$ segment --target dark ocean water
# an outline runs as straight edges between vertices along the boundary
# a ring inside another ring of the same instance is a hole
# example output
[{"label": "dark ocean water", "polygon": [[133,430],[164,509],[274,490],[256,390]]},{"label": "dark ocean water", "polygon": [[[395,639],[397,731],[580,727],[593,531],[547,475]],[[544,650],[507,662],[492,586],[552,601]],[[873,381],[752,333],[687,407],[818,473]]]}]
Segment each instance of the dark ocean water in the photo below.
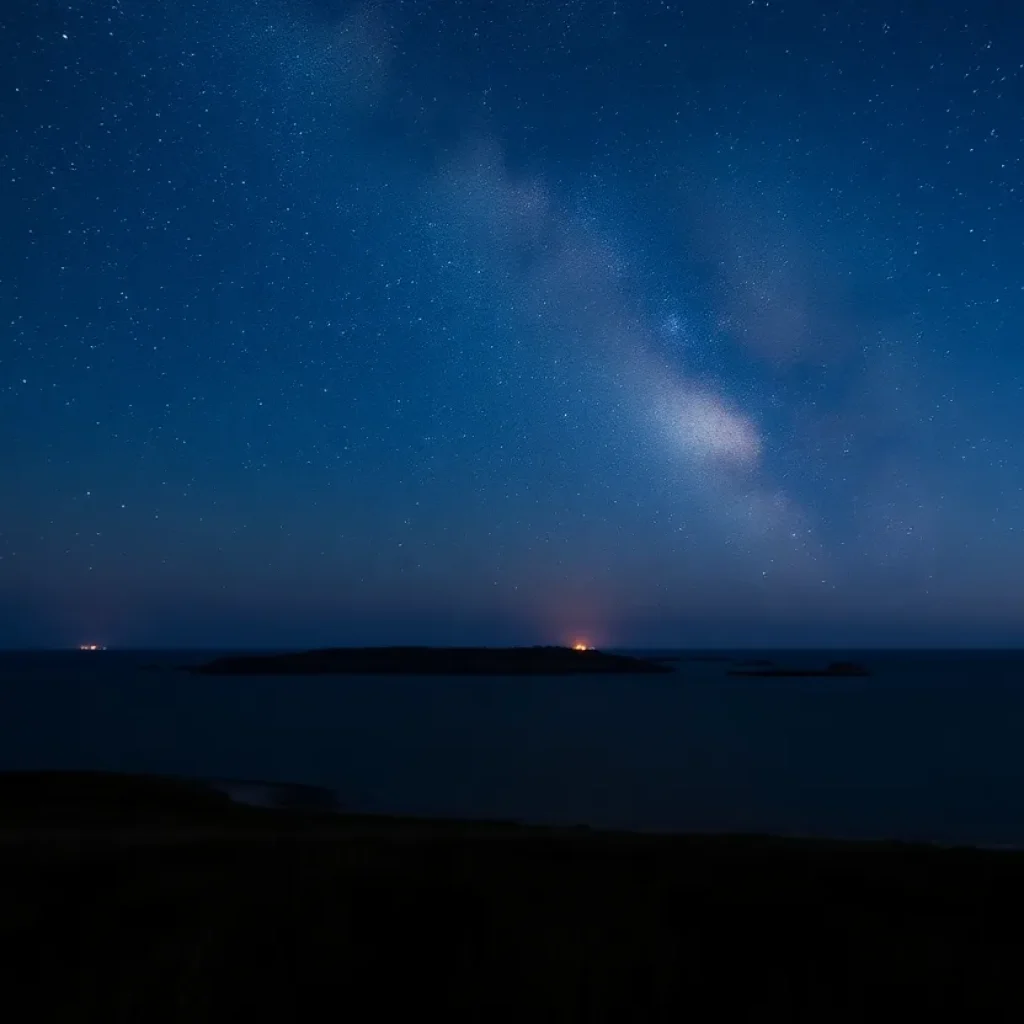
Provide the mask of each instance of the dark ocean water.
[{"label": "dark ocean water", "polygon": [[657,830],[724,830],[866,838],[878,837],[1024,846],[1024,655],[1017,653],[763,653],[780,664],[808,664],[850,658],[873,669],[868,679],[730,679],[726,661],[683,661],[674,675],[542,679],[383,677],[227,678],[193,676],[170,668],[206,659],[211,652],[0,653],[0,769],[47,768],[129,770],[301,782],[333,788],[346,810],[479,817]]}]

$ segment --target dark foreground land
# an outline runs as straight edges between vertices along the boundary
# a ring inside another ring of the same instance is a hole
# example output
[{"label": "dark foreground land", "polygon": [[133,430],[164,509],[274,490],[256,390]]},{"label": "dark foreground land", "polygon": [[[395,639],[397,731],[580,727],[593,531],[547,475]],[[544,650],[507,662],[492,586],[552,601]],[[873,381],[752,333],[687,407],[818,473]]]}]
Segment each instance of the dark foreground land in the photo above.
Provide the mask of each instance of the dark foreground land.
[{"label": "dark foreground land", "polygon": [[336,648],[293,653],[244,655],[221,657],[192,669],[196,673],[217,675],[378,674],[421,675],[552,675],[626,673],[657,673],[673,671],[666,665],[652,660],[602,652],[549,646],[545,647],[479,648],[409,647]]},{"label": "dark foreground land", "polygon": [[0,886],[4,1000],[17,1020],[189,1022],[338,1020],[625,1021],[731,1020],[1020,1019],[1024,854],[750,838],[662,838],[487,824],[423,822],[246,808],[201,788],[169,780],[54,775],[0,777]]}]

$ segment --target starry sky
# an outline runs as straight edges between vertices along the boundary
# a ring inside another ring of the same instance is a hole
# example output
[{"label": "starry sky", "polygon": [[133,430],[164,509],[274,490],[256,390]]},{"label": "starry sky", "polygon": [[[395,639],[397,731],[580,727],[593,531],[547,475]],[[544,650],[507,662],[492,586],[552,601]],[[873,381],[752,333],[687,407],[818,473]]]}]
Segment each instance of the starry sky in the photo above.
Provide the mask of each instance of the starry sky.
[{"label": "starry sky", "polygon": [[420,0],[20,0],[0,25],[0,646],[263,646],[403,642],[453,643],[588,642],[608,646],[1024,644],[1024,51],[1024,12],[1004,2],[756,0]]}]

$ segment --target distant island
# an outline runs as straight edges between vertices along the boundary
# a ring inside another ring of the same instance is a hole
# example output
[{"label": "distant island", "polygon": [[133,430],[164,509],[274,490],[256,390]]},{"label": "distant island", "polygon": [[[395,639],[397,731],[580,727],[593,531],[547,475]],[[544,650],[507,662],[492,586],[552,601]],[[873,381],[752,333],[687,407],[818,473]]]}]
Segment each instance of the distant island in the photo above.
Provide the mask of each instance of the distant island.
[{"label": "distant island", "polygon": [[294,653],[256,654],[218,657],[209,662],[190,668],[192,672],[205,675],[298,675],[331,674],[529,676],[596,674],[671,673],[672,668],[655,660],[601,652],[597,650],[550,646],[493,648],[484,647],[402,647],[333,648]]}]

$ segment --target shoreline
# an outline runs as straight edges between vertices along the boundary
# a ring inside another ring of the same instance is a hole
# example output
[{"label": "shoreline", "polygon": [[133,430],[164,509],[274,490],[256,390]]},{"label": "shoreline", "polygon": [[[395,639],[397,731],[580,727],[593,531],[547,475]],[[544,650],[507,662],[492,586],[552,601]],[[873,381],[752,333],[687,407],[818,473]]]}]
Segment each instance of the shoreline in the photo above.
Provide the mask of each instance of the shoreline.
[{"label": "shoreline", "polygon": [[828,836],[811,833],[686,831],[603,828],[580,823],[554,823],[509,819],[431,817],[346,810],[335,791],[306,784],[243,779],[111,772],[54,770],[50,771],[0,771],[0,845],[24,842],[144,843],[151,844],[227,840],[249,842],[276,838],[340,841],[356,838],[423,840],[456,838],[541,842],[579,841],[593,845],[638,846],[714,845],[723,847],[787,849],[800,854],[881,853],[916,850],[955,854],[983,853],[1024,855],[1024,845],[834,835]]}]

